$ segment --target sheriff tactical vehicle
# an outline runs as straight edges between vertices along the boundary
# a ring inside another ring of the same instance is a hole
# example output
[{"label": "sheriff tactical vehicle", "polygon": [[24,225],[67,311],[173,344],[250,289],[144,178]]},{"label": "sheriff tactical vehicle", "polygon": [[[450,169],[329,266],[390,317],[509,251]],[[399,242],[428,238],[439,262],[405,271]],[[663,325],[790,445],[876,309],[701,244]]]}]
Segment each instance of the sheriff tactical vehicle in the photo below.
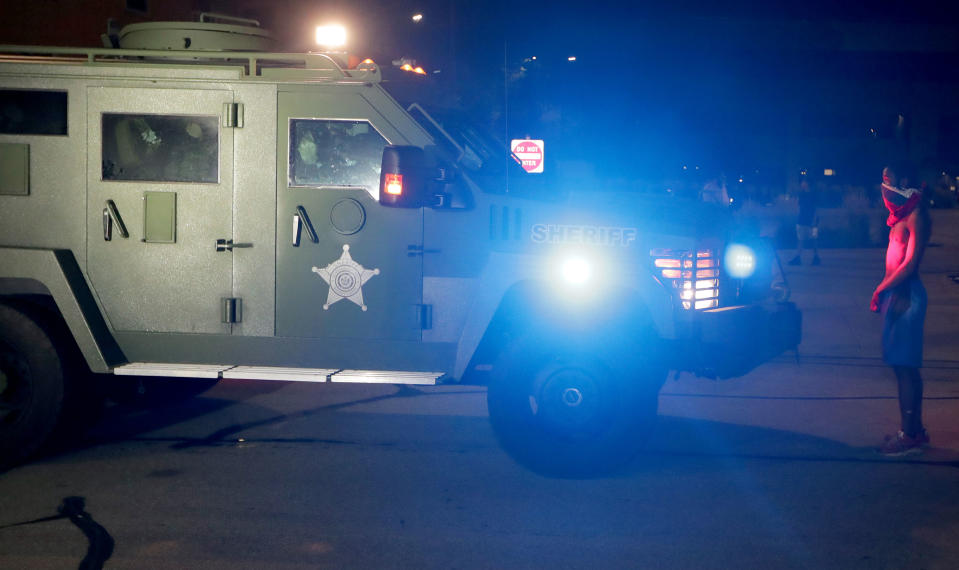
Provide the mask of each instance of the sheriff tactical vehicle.
[{"label": "sheriff tactical vehicle", "polygon": [[[405,109],[381,86],[381,70],[370,60],[350,67],[342,53],[270,53],[271,35],[250,22],[209,21],[128,25],[103,48],[3,46],[0,54],[0,457],[7,462],[25,457],[99,403],[98,378],[176,377],[391,383],[488,382],[488,410],[496,435],[509,455],[539,472],[573,476],[609,469],[632,455],[656,413],[658,392],[670,369],[735,377],[800,341],[800,313],[771,288],[775,252],[729,243],[718,209],[678,201],[647,205],[640,196],[586,193],[562,202],[523,199],[473,175],[486,155],[470,137],[457,135],[417,104]],[[489,160],[508,162],[508,150]]]}]

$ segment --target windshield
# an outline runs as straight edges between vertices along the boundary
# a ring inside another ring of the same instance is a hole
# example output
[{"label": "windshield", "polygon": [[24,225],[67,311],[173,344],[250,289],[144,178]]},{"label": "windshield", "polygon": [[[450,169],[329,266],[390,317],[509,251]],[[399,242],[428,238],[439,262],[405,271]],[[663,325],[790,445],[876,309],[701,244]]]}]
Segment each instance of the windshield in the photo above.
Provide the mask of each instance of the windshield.
[{"label": "windshield", "polygon": [[502,170],[502,158],[506,151],[504,143],[478,131],[475,127],[461,122],[450,115],[428,112],[418,103],[412,103],[407,110],[431,135],[443,154],[443,158],[456,163],[461,167],[473,172],[492,169]]}]

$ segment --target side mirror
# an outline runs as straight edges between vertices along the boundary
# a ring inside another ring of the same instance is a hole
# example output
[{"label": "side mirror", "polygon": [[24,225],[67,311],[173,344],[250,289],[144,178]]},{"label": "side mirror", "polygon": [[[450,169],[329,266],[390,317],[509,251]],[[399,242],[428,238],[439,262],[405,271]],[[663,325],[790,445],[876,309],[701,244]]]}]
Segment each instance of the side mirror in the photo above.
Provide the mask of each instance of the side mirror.
[{"label": "side mirror", "polygon": [[385,206],[404,208],[417,208],[429,205],[431,197],[429,193],[426,174],[426,157],[423,149],[416,146],[405,146],[391,145],[384,148],[382,157],[379,193],[379,202]]}]

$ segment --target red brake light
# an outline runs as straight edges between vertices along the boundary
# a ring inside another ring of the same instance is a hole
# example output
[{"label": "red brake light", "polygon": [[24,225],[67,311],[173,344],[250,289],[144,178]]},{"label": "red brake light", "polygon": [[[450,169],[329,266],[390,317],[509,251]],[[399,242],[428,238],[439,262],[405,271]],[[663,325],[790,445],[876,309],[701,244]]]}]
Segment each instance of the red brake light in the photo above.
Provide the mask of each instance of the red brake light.
[{"label": "red brake light", "polygon": [[393,174],[387,173],[384,177],[384,189],[387,194],[398,196],[402,195],[403,187],[403,174]]}]

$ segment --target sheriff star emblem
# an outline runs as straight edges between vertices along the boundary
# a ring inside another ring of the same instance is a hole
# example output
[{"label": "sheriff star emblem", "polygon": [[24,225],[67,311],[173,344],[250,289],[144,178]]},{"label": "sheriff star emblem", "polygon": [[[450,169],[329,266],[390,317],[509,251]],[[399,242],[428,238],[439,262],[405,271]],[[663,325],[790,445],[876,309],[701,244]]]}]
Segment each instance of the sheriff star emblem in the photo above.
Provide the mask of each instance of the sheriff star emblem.
[{"label": "sheriff star emblem", "polygon": [[362,311],[367,311],[368,307],[363,303],[362,286],[373,276],[379,274],[379,269],[367,269],[353,260],[349,253],[349,245],[344,244],[342,256],[324,268],[312,267],[312,272],[318,274],[329,286],[327,302],[323,306],[323,310],[328,310],[331,305],[342,299],[347,299],[361,307]]}]

